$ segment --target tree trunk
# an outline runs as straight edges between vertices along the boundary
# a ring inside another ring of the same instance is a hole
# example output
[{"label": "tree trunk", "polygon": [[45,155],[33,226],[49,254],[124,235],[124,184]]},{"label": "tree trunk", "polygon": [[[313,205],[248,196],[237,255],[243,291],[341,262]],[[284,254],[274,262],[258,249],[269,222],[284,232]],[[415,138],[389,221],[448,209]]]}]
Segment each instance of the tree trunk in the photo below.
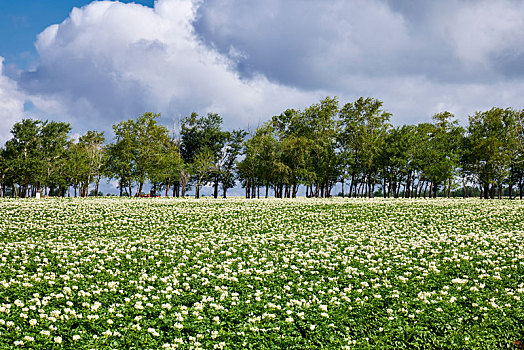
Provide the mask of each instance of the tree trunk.
[{"label": "tree trunk", "polygon": [[95,181],[95,196],[98,197],[99,189],[100,175],[98,175]]},{"label": "tree trunk", "polygon": [[170,180],[168,180],[166,184],[166,188],[165,195],[167,197],[169,197],[170,184]]},{"label": "tree trunk", "polygon": [[218,190],[219,180],[218,176],[215,176],[214,187],[214,197],[215,199],[218,198]]},{"label": "tree trunk", "polygon": [[350,197],[351,198],[353,193],[353,189],[354,177],[355,179],[354,173],[352,173],[350,182],[349,186],[349,190],[348,197]]},{"label": "tree trunk", "polygon": [[374,174],[373,179],[371,179],[371,175],[368,183],[369,188],[368,191],[368,196],[369,198],[373,198],[374,196],[374,190],[375,176]]},{"label": "tree trunk", "polygon": [[268,198],[269,188],[269,184],[266,180],[265,193],[265,198]]},{"label": "tree trunk", "polygon": [[200,196],[200,181],[199,181],[196,186],[195,191],[195,197],[197,200]]},{"label": "tree trunk", "polygon": [[404,194],[404,198],[409,198],[410,196],[411,178],[411,172],[408,172],[408,175],[406,181]]}]

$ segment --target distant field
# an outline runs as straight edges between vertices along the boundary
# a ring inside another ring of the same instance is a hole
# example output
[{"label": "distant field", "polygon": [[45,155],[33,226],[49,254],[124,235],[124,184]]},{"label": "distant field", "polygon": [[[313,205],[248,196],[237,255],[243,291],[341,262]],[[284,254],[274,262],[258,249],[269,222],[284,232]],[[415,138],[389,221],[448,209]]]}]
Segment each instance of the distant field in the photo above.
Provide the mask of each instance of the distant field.
[{"label": "distant field", "polygon": [[514,348],[514,342],[524,338],[524,201],[436,200],[345,200],[339,199],[255,200],[235,199],[221,200],[129,199],[90,199],[0,200],[0,348],[71,349],[394,349],[411,348],[482,349]]}]

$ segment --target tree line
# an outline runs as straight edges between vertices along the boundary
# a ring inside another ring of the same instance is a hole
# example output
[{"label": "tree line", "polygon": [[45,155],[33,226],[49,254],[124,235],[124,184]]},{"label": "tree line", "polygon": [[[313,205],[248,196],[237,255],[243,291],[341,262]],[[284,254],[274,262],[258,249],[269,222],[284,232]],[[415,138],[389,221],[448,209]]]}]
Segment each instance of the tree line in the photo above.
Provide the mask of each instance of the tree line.
[{"label": "tree line", "polygon": [[[71,125],[63,122],[24,119],[14,125],[11,131],[12,136],[0,150],[0,196],[27,197],[39,194],[53,196],[79,196],[98,195],[100,180],[117,181],[120,196],[142,195],[145,183],[151,184],[151,194],[184,197],[188,189],[194,188],[197,199],[204,184],[212,184],[214,198],[226,197],[228,190],[240,183],[245,190],[246,198],[268,197],[270,193],[279,198],[296,197],[301,187],[307,197],[329,197],[335,195],[354,197],[374,196],[414,198],[459,195],[464,197],[478,195],[485,199],[506,196],[522,199],[524,180],[524,137],[522,112],[507,108],[495,108],[470,115],[467,127],[460,126],[454,115],[449,112],[436,113],[428,123],[393,126],[390,121],[392,115],[383,109],[383,102],[373,98],[363,98],[341,105],[336,97],[327,97],[303,110],[288,109],[251,131],[241,129],[229,131],[223,129],[223,119],[217,114],[200,115],[193,113],[180,121],[180,130],[172,132],[158,122],[160,114],[148,113],[113,125],[114,139],[106,144],[104,132],[90,131],[76,139],[70,137]],[[341,184],[341,193],[332,193],[337,183]]]}]

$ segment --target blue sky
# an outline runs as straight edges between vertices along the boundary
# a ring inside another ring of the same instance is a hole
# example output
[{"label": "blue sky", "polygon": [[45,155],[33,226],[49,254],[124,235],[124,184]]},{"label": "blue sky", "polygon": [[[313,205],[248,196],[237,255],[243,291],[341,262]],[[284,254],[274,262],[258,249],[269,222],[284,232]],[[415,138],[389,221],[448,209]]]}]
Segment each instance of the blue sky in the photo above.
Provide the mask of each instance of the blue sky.
[{"label": "blue sky", "polygon": [[524,109],[524,2],[515,0],[490,1],[428,0],[176,0],[101,2],[50,0],[0,0],[0,145],[10,137],[9,131],[13,124],[25,117],[68,121],[77,135],[93,129],[106,132],[111,141],[111,125],[149,111],[162,114],[161,122],[170,127],[178,119],[194,111],[201,114],[213,112],[222,115],[226,128],[253,128],[288,108],[302,109],[327,96],[338,96],[341,104],[368,96],[382,100],[394,124],[428,122],[436,112],[451,111],[463,124],[476,111],[498,106]]},{"label": "blue sky", "polygon": [[[50,25],[62,22],[69,14],[73,7],[81,7],[91,2],[87,0],[80,1],[64,0],[0,0],[0,56],[3,56],[9,63],[17,65],[20,68],[27,68],[32,64],[36,64],[38,60],[34,46],[37,35]],[[125,3],[133,2],[152,7],[154,4],[154,0],[137,0],[135,1],[121,1]]]}]

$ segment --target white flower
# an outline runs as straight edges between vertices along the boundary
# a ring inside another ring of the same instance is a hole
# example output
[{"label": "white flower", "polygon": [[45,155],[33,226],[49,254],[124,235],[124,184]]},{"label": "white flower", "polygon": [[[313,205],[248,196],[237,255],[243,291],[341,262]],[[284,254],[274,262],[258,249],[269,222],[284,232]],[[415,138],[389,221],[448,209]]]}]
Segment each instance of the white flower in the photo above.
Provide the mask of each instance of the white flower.
[{"label": "white flower", "polygon": [[455,278],[454,280],[453,278],[451,282],[455,284],[465,284],[469,281],[466,279]]}]

